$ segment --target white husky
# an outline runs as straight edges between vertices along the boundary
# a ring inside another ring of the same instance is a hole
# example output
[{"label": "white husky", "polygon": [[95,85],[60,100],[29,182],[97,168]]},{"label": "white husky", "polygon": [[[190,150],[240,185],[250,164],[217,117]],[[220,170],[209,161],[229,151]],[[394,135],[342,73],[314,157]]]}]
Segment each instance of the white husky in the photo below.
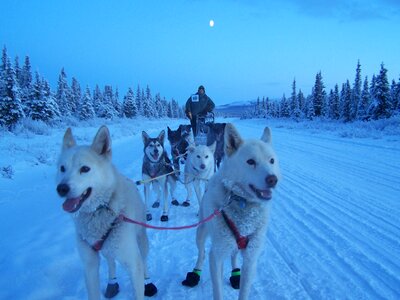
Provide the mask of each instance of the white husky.
[{"label": "white husky", "polygon": [[186,200],[181,204],[184,206],[189,206],[192,198],[192,187],[194,188],[198,201],[200,208],[200,203],[204,193],[205,187],[208,181],[214,173],[214,155],[216,144],[215,142],[210,146],[201,145],[195,146],[188,146],[188,154],[185,165],[184,172],[184,181],[187,192],[187,196]]},{"label": "white husky", "polygon": [[151,283],[145,284],[145,279],[148,279],[146,261],[148,250],[148,241],[145,228],[123,222],[119,218],[120,214],[139,221],[145,222],[145,209],[139,193],[134,183],[120,174],[112,164],[111,159],[111,142],[109,130],[104,125],[98,131],[91,146],[77,146],[69,127],[64,136],[62,150],[58,164],[58,182],[57,191],[60,196],[66,198],[62,208],[71,214],[75,224],[77,245],[85,270],[85,279],[89,299],[100,299],[99,266],[99,251],[106,258],[109,269],[109,281],[105,295],[107,298],[115,296],[118,292],[119,288],[116,278],[116,260],[125,267],[130,276],[134,291],[135,299],[143,299],[145,294],[149,296],[155,294],[158,289]]},{"label": "white husky", "polygon": [[[205,256],[205,239],[210,234],[212,242],[209,257],[214,300],[223,299],[223,263],[226,256],[231,257],[232,267],[231,285],[235,288],[240,288],[239,299],[248,299],[252,282],[255,275],[258,258],[265,244],[267,224],[272,194],[272,190],[276,185],[280,176],[278,159],[271,145],[271,134],[269,129],[265,128],[261,140],[243,140],[232,124],[227,124],[225,130],[225,149],[226,159],[219,170],[209,182],[201,204],[200,220],[212,215],[215,210],[221,210],[221,216],[214,217],[211,221],[198,227],[196,239],[198,250],[198,258],[194,271],[188,273],[182,284],[191,287],[197,285],[200,279],[200,274]],[[243,254],[243,263],[241,273],[237,265],[236,258],[239,251]]]}]

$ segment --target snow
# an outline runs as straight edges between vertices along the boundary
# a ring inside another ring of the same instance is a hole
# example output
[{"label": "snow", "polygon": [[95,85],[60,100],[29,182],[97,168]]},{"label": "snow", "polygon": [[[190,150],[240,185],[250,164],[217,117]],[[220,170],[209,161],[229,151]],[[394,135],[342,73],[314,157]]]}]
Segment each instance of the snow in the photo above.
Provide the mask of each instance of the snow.
[{"label": "snow", "polygon": [[[250,299],[400,299],[400,139],[399,122],[388,122],[383,125],[368,123],[347,125],[321,122],[299,123],[269,120],[244,120],[230,119],[245,138],[260,137],[264,126],[271,126],[276,151],[280,158],[283,177],[274,195],[270,222],[265,250],[259,260],[257,273]],[[82,266],[75,246],[73,222],[61,207],[62,200],[56,195],[55,166],[65,128],[48,128],[39,124],[28,130],[20,130],[15,134],[0,131],[0,170],[12,166],[0,179],[0,217],[1,221],[0,266],[3,273],[0,283],[0,299],[86,299],[86,294]],[[176,231],[159,231],[148,229],[150,243],[149,270],[159,291],[153,299],[211,299],[212,295],[208,261],[205,265],[199,286],[189,289],[180,283],[194,266],[196,258],[195,229]],[[140,179],[143,151],[141,131],[146,130],[152,137],[168,126],[175,128],[186,120],[140,120],[107,123],[112,134],[114,163],[123,174],[134,180]],[[187,208],[171,206],[169,226],[188,225],[196,222],[197,202],[194,198],[193,205]],[[70,124],[78,143],[90,143],[100,124],[94,122]],[[126,272],[120,266],[118,270],[121,293],[114,299],[132,299],[132,290]],[[237,299],[238,292],[229,286],[230,266],[226,260],[224,294],[226,299]],[[102,288],[106,287],[107,271],[103,260],[100,269]],[[166,225],[159,221],[162,209],[152,209],[154,225]],[[178,201],[184,201],[186,194],[184,187],[178,184]]]}]

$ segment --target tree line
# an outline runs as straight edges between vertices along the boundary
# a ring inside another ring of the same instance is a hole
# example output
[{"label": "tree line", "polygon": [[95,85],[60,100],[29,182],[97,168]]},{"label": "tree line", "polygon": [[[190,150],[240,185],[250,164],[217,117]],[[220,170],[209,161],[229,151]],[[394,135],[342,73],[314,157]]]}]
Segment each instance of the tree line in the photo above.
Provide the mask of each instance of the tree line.
[{"label": "tree line", "polygon": [[77,79],[73,77],[70,85],[63,67],[60,73],[57,84],[56,91],[52,90],[48,81],[37,72],[33,75],[29,56],[26,56],[21,68],[18,56],[16,56],[13,63],[7,53],[5,45],[2,52],[2,58],[0,66],[0,126],[12,130],[18,122],[25,118],[44,122],[50,125],[69,117],[81,120],[88,120],[96,118],[112,119],[117,118],[135,118],[140,116],[148,118],[184,118],[183,108],[173,99],[168,101],[158,93],[153,97],[149,85],[144,89],[138,85],[136,89],[129,88],[121,102],[118,89],[114,90],[112,86],[106,84],[102,90],[97,84],[93,91],[87,86],[83,90]]},{"label": "tree line", "polygon": [[388,118],[400,112],[400,81],[392,80],[390,85],[387,76],[387,70],[382,62],[379,75],[373,75],[370,83],[367,76],[362,81],[361,72],[361,65],[358,60],[354,82],[351,84],[349,79],[339,87],[338,83],[327,94],[321,72],[316,73],[315,83],[309,96],[305,96],[301,89],[297,90],[295,78],[292,84],[292,92],[288,99],[285,95],[278,101],[272,101],[268,97],[258,98],[252,110],[246,112],[242,117],[246,118],[261,117],[290,118],[295,120],[319,118],[323,119],[340,120],[344,122],[352,122],[358,120],[366,121],[379,119]]}]

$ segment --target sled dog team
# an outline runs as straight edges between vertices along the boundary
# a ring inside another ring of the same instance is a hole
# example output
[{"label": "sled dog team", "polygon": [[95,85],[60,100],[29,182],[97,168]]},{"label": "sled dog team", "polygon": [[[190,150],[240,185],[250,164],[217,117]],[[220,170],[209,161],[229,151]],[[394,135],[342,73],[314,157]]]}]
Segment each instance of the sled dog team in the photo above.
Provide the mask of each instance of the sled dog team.
[{"label": "sled dog team", "polygon": [[[91,145],[77,145],[70,128],[65,133],[58,163],[57,182],[57,192],[64,200],[62,205],[64,210],[70,213],[75,224],[77,248],[83,264],[87,289],[88,299],[101,299],[101,291],[99,274],[100,252],[108,264],[108,284],[104,293],[105,298],[111,298],[120,292],[116,277],[116,262],[120,263],[128,272],[133,288],[135,299],[144,299],[144,296],[152,296],[157,293],[157,288],[151,281],[147,269],[147,257],[149,245],[145,227],[124,222],[124,218],[129,218],[144,224],[152,218],[147,206],[150,199],[150,184],[156,190],[156,200],[151,206],[163,205],[162,221],[168,221],[168,186],[173,204],[180,205],[174,194],[178,175],[180,161],[185,159],[184,176],[184,183],[188,191],[188,197],[181,205],[189,205],[191,197],[190,184],[194,186],[195,193],[199,202],[199,220],[210,219],[197,227],[196,238],[198,257],[193,269],[182,282],[183,286],[194,287],[199,283],[206,253],[205,244],[207,237],[211,238],[209,260],[213,295],[213,299],[223,299],[223,262],[228,256],[231,260],[232,270],[230,280],[232,287],[239,290],[239,299],[248,299],[256,270],[258,258],[265,244],[266,233],[272,193],[280,178],[279,163],[271,144],[271,132],[269,128],[265,128],[260,140],[250,139],[244,140],[233,125],[228,123],[215,143],[208,147],[203,145],[193,146],[190,142],[190,135],[187,128],[181,127],[175,132],[168,128],[168,139],[171,145],[172,162],[164,150],[165,131],[153,138],[143,131],[144,156],[142,169],[145,201],[143,201],[135,183],[121,174],[112,164],[112,148],[109,130],[104,125],[99,129]],[[237,260],[238,253],[242,253],[243,263],[239,266]],[[221,154],[213,154],[224,149],[225,157],[221,164]],[[219,165],[218,171],[214,173],[214,163]],[[207,185],[205,191],[201,187],[202,183]],[[223,148],[217,143],[222,140]]]}]

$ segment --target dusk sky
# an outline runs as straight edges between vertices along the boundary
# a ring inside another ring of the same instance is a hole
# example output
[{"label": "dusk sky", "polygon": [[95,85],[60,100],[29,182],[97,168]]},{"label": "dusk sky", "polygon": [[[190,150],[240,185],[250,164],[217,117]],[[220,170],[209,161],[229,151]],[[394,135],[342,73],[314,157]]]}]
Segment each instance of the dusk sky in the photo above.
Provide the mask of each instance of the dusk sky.
[{"label": "dusk sky", "polygon": [[[93,90],[97,83],[102,89],[106,84],[118,87],[121,100],[129,87],[150,86],[153,95],[158,92],[169,100],[173,98],[182,105],[201,83],[217,105],[238,101],[253,100],[259,97],[281,98],[283,94],[290,96],[293,78],[305,95],[310,94],[317,72],[321,71],[327,92],[338,82],[339,86],[348,79],[353,83],[357,61],[360,60],[363,79],[378,74],[382,61],[388,70],[389,81],[400,79],[400,0],[348,0],[330,1],[308,0],[199,1],[195,0],[161,1],[96,0],[92,1],[9,0],[1,1],[0,18],[0,38],[1,48],[5,45],[12,60],[18,54],[22,66],[25,55],[29,55],[33,72],[37,70],[55,89],[60,70],[64,67],[70,84],[72,77],[77,78],[83,89],[87,85]],[[210,27],[210,20],[214,20],[214,26]]]}]

